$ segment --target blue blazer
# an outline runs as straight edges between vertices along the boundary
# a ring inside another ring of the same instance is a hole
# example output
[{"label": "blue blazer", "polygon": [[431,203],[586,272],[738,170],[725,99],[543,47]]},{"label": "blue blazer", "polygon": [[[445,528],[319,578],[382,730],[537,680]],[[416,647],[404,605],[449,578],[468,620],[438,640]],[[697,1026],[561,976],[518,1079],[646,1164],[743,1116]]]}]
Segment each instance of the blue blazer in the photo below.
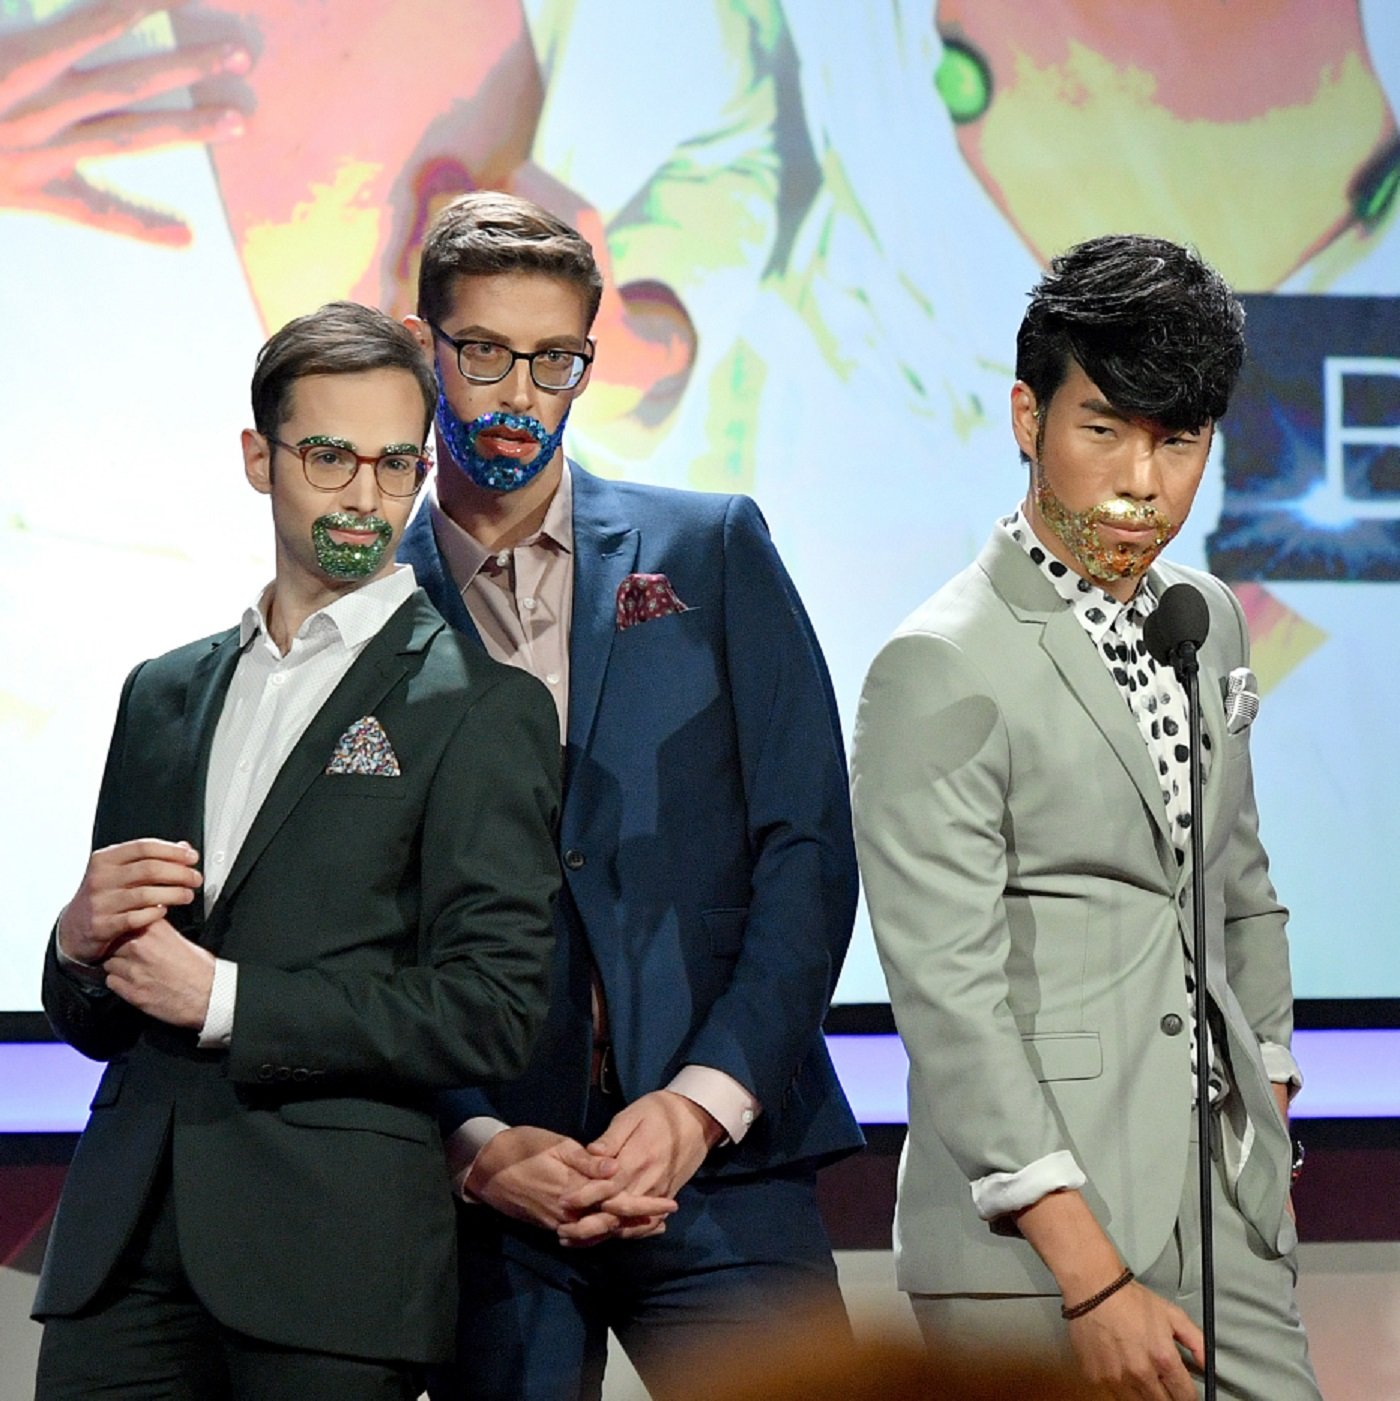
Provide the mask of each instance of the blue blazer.
[{"label": "blue blazer", "polygon": [[[746,497],[694,493],[598,479],[573,464],[574,578],[565,787],[560,836],[565,882],[554,913],[557,939],[552,1010],[530,1067],[519,1081],[453,1094],[446,1112],[457,1124],[479,1114],[580,1135],[586,1103],[591,1049],[590,962],[604,986],[617,1074],[628,1101],[666,1084],[681,1066],[693,1063],[723,1070],[754,1093],[764,1110],[741,1144],[711,1153],[706,1172],[749,1173],[804,1160],[828,1160],[859,1148],[863,1140],[830,1063],[821,1027],[850,938],[858,890],[844,754],[834,697],[818,642],[756,506]],[[438,549],[429,514],[422,510],[405,533],[399,555],[452,626],[481,641]],[[664,574],[688,610],[616,630],[617,588],[631,573]]]}]

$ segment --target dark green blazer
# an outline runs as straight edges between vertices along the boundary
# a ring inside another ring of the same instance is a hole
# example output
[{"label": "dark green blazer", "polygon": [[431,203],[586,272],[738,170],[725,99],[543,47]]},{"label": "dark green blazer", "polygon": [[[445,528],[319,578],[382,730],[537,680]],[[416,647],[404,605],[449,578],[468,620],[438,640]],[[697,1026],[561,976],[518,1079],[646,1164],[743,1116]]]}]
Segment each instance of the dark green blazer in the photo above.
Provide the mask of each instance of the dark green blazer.
[{"label": "dark green blazer", "polygon": [[[559,798],[559,725],[546,689],[520,670],[500,665],[455,635],[418,591],[373,638],[307,728],[277,777],[206,920],[200,900],[170,916],[186,935],[239,966],[237,1004],[229,1050],[199,1051],[195,1034],[152,1021],[107,992],[88,990],[58,964],[51,939],[43,1001],[57,1033],[86,1055],[109,1062],[69,1173],[35,1302],[35,1316],[70,1315],[85,1309],[111,1275],[168,1149],[184,1267],[197,1293],[222,1325],[275,1344],[377,1358],[429,1361],[451,1355],[455,1305],[453,1204],[431,1103],[433,1090],[519,1074],[547,1008],[551,900],[559,883],[553,835]],[[94,848],[145,836],[190,840],[201,851],[209,748],[240,649],[236,630],[142,664],[126,681],[98,804]],[[383,725],[402,770],[398,777],[325,772],[340,736],[366,715]]]}]

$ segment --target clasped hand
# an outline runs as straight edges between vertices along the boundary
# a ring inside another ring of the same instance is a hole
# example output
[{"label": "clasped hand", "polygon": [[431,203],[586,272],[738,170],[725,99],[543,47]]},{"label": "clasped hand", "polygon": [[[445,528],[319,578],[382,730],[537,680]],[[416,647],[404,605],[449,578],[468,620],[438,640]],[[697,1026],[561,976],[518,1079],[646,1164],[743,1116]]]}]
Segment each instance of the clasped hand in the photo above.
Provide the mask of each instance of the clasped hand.
[{"label": "clasped hand", "polygon": [[60,950],[69,958],[87,965],[100,965],[110,991],[141,1011],[171,1025],[198,1028],[204,1024],[213,980],[214,956],[184,937],[164,918],[170,907],[192,903],[202,883],[197,852],[187,843],[145,838],[106,847],[92,853],[81,885],[59,920],[57,934]]},{"label": "clasped hand", "polygon": [[602,1136],[587,1146],[545,1129],[526,1127],[503,1129],[480,1150],[464,1182],[465,1191],[505,1214],[552,1231],[564,1246],[591,1246],[608,1239],[638,1239],[660,1234],[677,1207],[676,1195],[723,1136],[723,1128],[700,1106],[673,1091],[659,1090],[641,1097],[618,1113]]}]

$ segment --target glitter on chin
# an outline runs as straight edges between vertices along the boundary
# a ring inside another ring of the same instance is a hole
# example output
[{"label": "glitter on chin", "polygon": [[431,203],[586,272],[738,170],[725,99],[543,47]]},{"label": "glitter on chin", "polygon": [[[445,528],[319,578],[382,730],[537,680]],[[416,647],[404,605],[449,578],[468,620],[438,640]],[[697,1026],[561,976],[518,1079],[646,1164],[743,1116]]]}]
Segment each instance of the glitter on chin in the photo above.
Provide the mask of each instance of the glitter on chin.
[{"label": "glitter on chin", "polygon": [[[1035,466],[1035,503],[1040,514],[1091,580],[1103,584],[1142,577],[1179,529],[1149,505],[1137,505],[1118,499],[1100,503],[1083,511],[1072,511],[1050,488],[1042,468],[1038,462]],[[1121,525],[1150,524],[1155,528],[1150,541],[1142,544],[1123,542],[1104,544],[1098,533],[1098,525]]]},{"label": "glitter on chin", "polygon": [[[337,512],[317,518],[310,529],[319,567],[330,577],[341,580],[367,579],[379,569],[392,538],[393,529],[389,522],[377,516],[361,518],[349,513]],[[377,538],[367,544],[350,544],[334,541],[329,533],[334,530],[351,531],[374,530]]]},{"label": "glitter on chin", "polygon": [[[551,462],[562,441],[568,415],[566,411],[552,434],[538,420],[527,414],[491,412],[464,423],[449,404],[438,372],[438,402],[435,420],[440,435],[454,464],[478,487],[500,493],[510,493],[528,484]],[[484,456],[476,450],[476,439],[486,430],[501,427],[527,432],[537,443],[537,452],[526,462],[501,455]]]}]

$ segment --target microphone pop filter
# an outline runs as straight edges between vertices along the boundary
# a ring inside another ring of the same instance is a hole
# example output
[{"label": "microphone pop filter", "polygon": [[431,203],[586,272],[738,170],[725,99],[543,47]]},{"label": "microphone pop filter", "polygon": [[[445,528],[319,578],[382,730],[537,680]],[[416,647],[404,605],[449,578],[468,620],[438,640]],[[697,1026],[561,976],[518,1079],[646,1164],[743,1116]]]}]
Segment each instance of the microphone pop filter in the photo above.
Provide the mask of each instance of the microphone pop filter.
[{"label": "microphone pop filter", "polygon": [[1144,639],[1149,651],[1159,664],[1175,666],[1175,657],[1183,643],[1189,642],[1198,650],[1208,636],[1210,621],[1208,607],[1200,591],[1190,584],[1178,583],[1166,589],[1159,600],[1156,608],[1145,622],[1143,631]]}]

